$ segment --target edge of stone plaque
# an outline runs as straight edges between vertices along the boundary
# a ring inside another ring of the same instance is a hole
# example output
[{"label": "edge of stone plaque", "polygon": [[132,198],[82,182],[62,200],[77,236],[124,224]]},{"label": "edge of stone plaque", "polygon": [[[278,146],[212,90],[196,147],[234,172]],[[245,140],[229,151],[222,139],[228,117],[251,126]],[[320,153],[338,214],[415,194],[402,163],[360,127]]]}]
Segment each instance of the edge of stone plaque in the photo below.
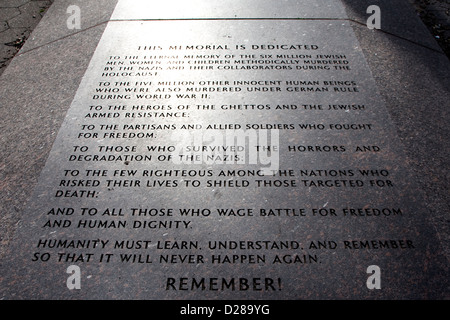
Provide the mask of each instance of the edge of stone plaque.
[{"label": "edge of stone plaque", "polygon": [[388,1],[384,0],[340,0],[345,8],[349,19],[365,27],[367,20],[371,14],[366,13],[367,8],[372,5],[376,5],[380,8],[381,18],[381,31],[389,35],[408,41],[417,45],[427,47],[436,51],[442,52],[442,50],[427,28],[419,18],[409,0]]},{"label": "edge of stone plaque", "polygon": [[[377,90],[384,101],[390,118],[393,123],[407,161],[404,165],[409,166],[420,193],[417,199],[422,199],[429,214],[426,219],[434,229],[447,264],[450,259],[450,228],[448,222],[448,170],[450,163],[448,156],[448,138],[450,134],[447,123],[449,118],[448,104],[450,93],[448,89],[450,66],[448,58],[420,20],[409,3],[404,0],[393,2],[383,0],[377,1],[380,7],[384,6],[393,10],[382,16],[381,30],[370,30],[359,21],[352,21],[355,17],[354,8],[363,8],[373,4],[371,0],[342,0],[348,12],[350,23],[358,40],[377,86]],[[402,16],[401,23],[396,24],[397,16]]]},{"label": "edge of stone plaque", "polygon": [[[60,0],[53,3],[46,13],[25,44],[1,75],[0,80],[2,113],[0,153],[2,157],[0,177],[1,182],[0,217],[0,260],[5,257],[10,249],[9,243],[14,239],[23,212],[37,184],[55,139],[99,41],[118,0],[84,1]],[[67,26],[67,6],[79,4],[83,14],[83,23],[80,30],[69,30]]]},{"label": "edge of stone plaque", "polygon": [[[52,43],[74,35],[78,33],[82,33],[92,28],[100,27],[109,21],[116,5],[119,0],[101,0],[93,1],[71,0],[56,0],[49,8],[21,49],[18,54],[23,54],[29,51]],[[68,24],[71,21],[70,6],[77,6],[80,10],[80,29],[69,29]]]}]

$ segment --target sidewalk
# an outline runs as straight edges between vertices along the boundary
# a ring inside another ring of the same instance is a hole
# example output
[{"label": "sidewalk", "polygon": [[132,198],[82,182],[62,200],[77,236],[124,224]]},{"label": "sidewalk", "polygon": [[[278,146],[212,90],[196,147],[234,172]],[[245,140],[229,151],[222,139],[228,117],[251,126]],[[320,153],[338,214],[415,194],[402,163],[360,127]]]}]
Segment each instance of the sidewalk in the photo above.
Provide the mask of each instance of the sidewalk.
[{"label": "sidewalk", "polygon": [[[56,1],[54,0],[0,0],[0,75],[10,61],[20,49],[45,13],[48,8]],[[409,0],[414,6],[417,13],[428,28],[445,53],[450,57],[450,0]]]},{"label": "sidewalk", "polygon": [[30,35],[54,0],[0,0],[0,74],[19,50]]},{"label": "sidewalk", "polygon": [[444,52],[450,57],[450,0],[410,0],[422,21],[425,24]]}]

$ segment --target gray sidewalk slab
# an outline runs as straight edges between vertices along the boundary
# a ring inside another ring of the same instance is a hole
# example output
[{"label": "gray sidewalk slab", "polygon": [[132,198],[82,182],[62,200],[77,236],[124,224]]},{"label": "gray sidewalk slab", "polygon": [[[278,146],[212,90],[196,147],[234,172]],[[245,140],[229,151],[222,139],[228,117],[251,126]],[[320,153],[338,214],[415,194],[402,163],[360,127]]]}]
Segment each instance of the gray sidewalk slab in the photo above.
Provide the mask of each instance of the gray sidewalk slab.
[{"label": "gray sidewalk slab", "polygon": [[0,2],[0,75],[9,62],[23,45],[42,18],[47,10],[53,2],[53,0],[16,0],[12,1],[4,0]]},{"label": "gray sidewalk slab", "polygon": [[58,1],[34,31],[33,35],[19,53],[11,62],[0,78],[0,85],[2,113],[1,129],[3,133],[1,137],[1,165],[2,197],[0,204],[2,214],[0,218],[1,240],[2,247],[0,253],[3,254],[4,247],[11,239],[25,201],[29,196],[35,185],[58,131],[105,27],[105,15],[111,14],[116,4],[112,1],[105,1],[98,6],[100,1],[84,2],[83,8],[89,18],[80,30],[68,30],[66,9],[74,1]]},{"label": "gray sidewalk slab", "polygon": [[[124,1],[120,2],[111,19],[116,20],[127,19],[125,20],[174,19],[230,19],[272,18],[306,18],[337,19],[345,17],[345,13],[342,6],[335,7],[332,2],[325,0],[317,0],[312,3],[304,0],[294,1],[282,1],[277,8],[269,17],[265,8],[274,2],[270,0],[251,0],[244,2],[236,0],[223,1],[217,0],[211,0],[206,2],[201,0],[194,0],[187,2],[181,2],[174,0],[167,0],[155,6],[154,3],[143,0],[137,0],[135,1]],[[298,12],[298,3],[307,3],[306,9]]]},{"label": "gray sidewalk slab", "polygon": [[450,76],[449,61],[446,56],[428,48],[394,36],[377,33],[368,34],[363,27],[356,27],[355,31],[362,46],[380,91],[386,101],[391,116],[397,127],[398,133],[409,156],[408,165],[415,171],[418,182],[423,188],[426,204],[430,211],[429,218],[437,229],[446,255],[450,258],[450,238],[448,181],[450,177],[449,146],[450,133],[447,124],[450,114],[449,106],[450,92]]},{"label": "gray sidewalk slab", "polygon": [[[4,69],[13,57],[26,42],[29,49],[34,39],[27,39],[54,0],[18,0],[8,1],[4,0],[0,5],[0,75]],[[450,4],[445,0],[408,0],[416,8],[416,13],[420,17],[442,49],[449,55],[450,41]],[[43,31],[57,39],[70,34],[70,30],[62,27],[65,22],[65,16],[57,16],[50,14],[55,26],[52,30],[46,29]],[[104,19],[94,21],[106,21],[108,17],[108,11],[103,12],[100,10],[84,10],[83,23],[85,28],[90,25],[93,18],[90,14],[96,12],[101,15],[104,14]],[[360,23],[364,23],[364,17],[360,17],[364,12],[363,7],[359,2],[354,3],[359,6]],[[70,5],[64,1],[56,1],[55,7],[66,6]],[[72,1],[72,4],[78,5],[81,9],[85,4],[81,1]],[[108,6],[104,2],[98,1],[96,5],[100,8]],[[41,37],[37,32],[35,39],[45,39],[45,37]],[[303,13],[295,13],[300,17]],[[294,11],[288,13],[294,16]],[[430,41],[432,38],[424,37]],[[388,5],[397,4],[393,2]],[[314,5],[322,5],[318,3]],[[391,9],[387,8],[387,12]],[[56,8],[54,10],[60,10]]]},{"label": "gray sidewalk slab", "polygon": [[450,2],[447,0],[409,0],[415,7],[417,13],[423,22],[427,27],[446,54],[450,57]]},{"label": "gray sidewalk slab", "polygon": [[[0,144],[0,258],[4,257],[14,237],[18,222],[23,219],[22,212],[37,182],[55,139],[93,54],[115,7],[116,1],[76,1],[63,0],[55,1],[25,44],[0,77],[0,110],[2,114]],[[430,209],[427,218],[438,234],[444,254],[450,257],[448,180],[449,182],[449,131],[448,127],[450,92],[450,68],[448,59],[407,1],[373,1],[342,0],[343,4],[376,83],[407,154],[409,161],[405,165],[412,169],[422,189],[426,207]],[[382,30],[369,30],[365,25],[366,9],[369,5],[378,3],[383,9]],[[66,25],[67,7],[73,4],[80,5],[83,21],[81,30],[69,30]],[[7,1],[2,4],[15,9],[13,1]],[[7,19],[13,18],[15,10],[9,10]]]}]

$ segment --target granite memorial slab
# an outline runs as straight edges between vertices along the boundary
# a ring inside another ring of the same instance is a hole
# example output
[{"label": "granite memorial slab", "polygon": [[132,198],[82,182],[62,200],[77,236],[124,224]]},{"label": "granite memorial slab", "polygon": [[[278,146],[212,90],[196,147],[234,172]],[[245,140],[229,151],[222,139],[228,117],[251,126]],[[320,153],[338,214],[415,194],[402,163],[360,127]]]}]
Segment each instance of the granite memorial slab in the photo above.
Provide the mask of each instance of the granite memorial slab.
[{"label": "granite memorial slab", "polygon": [[120,0],[93,56],[66,117],[17,232],[16,239],[2,265],[0,296],[5,299],[208,299],[426,299],[444,297],[447,279],[445,259],[439,255],[439,241],[426,220],[420,189],[408,167],[407,159],[349,22],[339,1],[328,1],[321,7],[301,1],[273,7],[273,1],[259,7],[253,0],[234,8],[218,1],[202,12],[194,2],[166,2],[169,9],[180,3],[182,16],[158,9],[147,11]]}]

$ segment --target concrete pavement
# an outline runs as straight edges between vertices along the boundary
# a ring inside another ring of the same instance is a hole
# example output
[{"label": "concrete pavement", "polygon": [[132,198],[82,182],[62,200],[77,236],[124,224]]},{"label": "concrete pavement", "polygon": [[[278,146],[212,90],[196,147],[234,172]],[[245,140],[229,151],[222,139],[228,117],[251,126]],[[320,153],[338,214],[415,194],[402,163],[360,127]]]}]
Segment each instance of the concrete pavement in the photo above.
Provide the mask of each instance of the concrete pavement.
[{"label": "concrete pavement", "polygon": [[[56,0],[0,0],[0,75],[10,61],[18,52],[30,35],[48,9]],[[444,52],[450,57],[450,0],[409,0],[414,7],[418,15],[430,31]]]},{"label": "concrete pavement", "polygon": [[450,0],[409,0],[414,6],[418,15],[446,54],[450,56]]},{"label": "concrete pavement", "polygon": [[30,35],[54,0],[0,0],[0,74],[19,50]]}]

